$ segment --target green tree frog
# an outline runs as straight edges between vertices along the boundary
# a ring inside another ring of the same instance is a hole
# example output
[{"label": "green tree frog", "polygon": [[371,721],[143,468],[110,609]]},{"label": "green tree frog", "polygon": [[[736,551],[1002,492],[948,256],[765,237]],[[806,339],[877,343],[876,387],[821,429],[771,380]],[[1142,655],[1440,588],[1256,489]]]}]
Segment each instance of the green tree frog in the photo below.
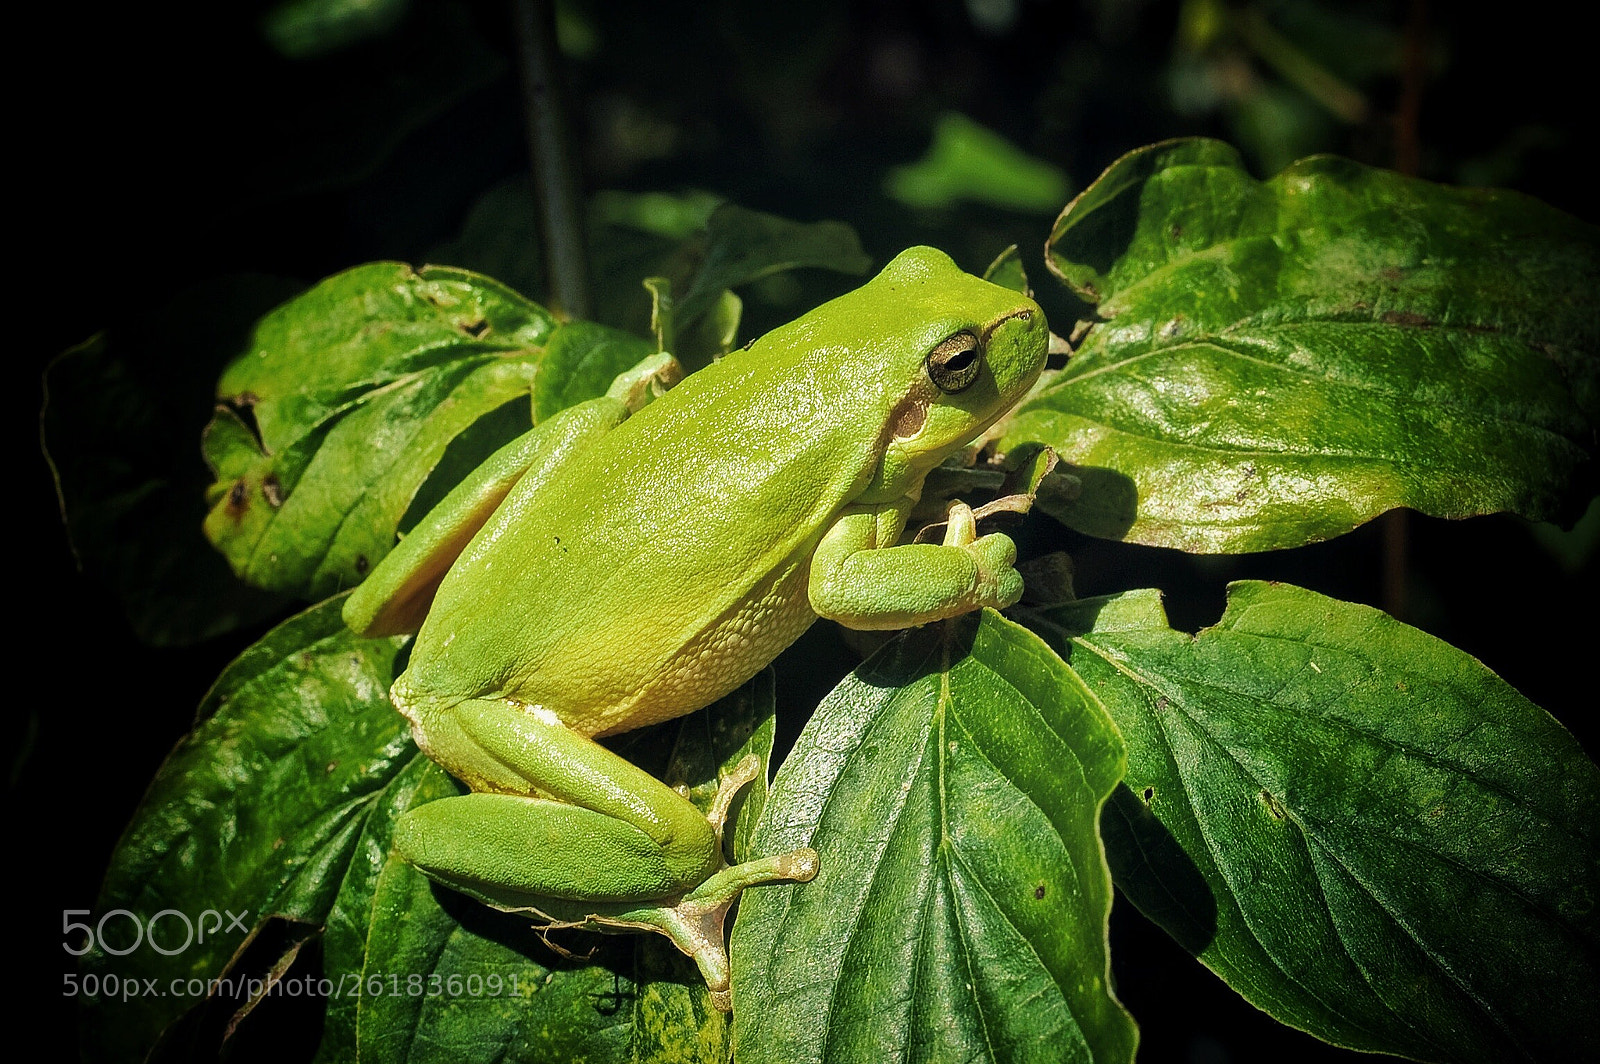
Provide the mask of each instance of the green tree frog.
[{"label": "green tree frog", "polygon": [[363,635],[417,631],[409,663],[390,691],[421,749],[471,788],[469,793],[413,808],[397,823],[396,849],[428,876],[499,908],[600,927],[660,930],[697,961],[718,1005],[727,1008],[729,985],[723,926],[731,901],[748,885],[814,876],[818,857],[809,849],[725,867],[719,835],[732,790],[755,773],[753,760],[725,782],[709,819],[672,789],[593,740],[699,710],[747,681],[821,616],[858,629],[895,629],[1016,602],[1022,591],[1012,541],[1000,534],[977,536],[969,509],[956,503],[942,543],[897,543],[928,472],[994,422],[1029,390],[1045,362],[1048,325],[1034,301],[963,272],[939,250],[914,247],[895,258],[874,280],[719,360],[647,404],[642,398],[676,363],[657,355],[619,379],[607,396],[568,409],[504,448],[442,501],[348,598],[344,618]]}]

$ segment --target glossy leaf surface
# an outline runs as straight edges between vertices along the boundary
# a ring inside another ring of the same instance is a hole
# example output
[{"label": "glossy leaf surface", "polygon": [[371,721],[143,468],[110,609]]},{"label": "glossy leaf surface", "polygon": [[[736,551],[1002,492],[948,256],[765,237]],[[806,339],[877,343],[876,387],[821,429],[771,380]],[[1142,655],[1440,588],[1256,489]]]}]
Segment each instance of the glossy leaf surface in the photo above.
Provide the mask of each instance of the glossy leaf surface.
[{"label": "glossy leaf surface", "polygon": [[1132,1022],[1110,992],[1106,935],[1111,890],[1097,831],[1097,812],[1124,767],[1121,741],[1098,701],[1039,639],[988,610],[897,638],[838,686],[820,706],[777,776],[754,844],[763,853],[811,845],[821,854],[821,870],[813,882],[747,891],[733,938],[735,1051],[742,1059],[833,1062],[857,1060],[1131,1061],[1136,1037]]},{"label": "glossy leaf surface", "polygon": [[1210,140],[1182,140],[1153,145],[1123,157],[1062,212],[1049,241],[1049,267],[1105,319],[1091,328],[1064,370],[1022,408],[1006,439],[1043,441],[1081,470],[1082,493],[1046,502],[1055,516],[1089,534],[1203,552],[1258,552],[1334,537],[1397,505],[1449,518],[1507,510],[1540,520],[1575,518],[1595,489],[1594,434],[1600,399],[1600,231],[1518,193],[1435,185],[1326,155],[1302,160],[1266,182],[1250,177],[1231,148]]},{"label": "glossy leaf surface", "polygon": [[[330,277],[259,321],[249,351],[231,365],[217,387],[224,404],[206,432],[206,455],[217,475],[205,531],[243,579],[257,586],[315,597],[352,586],[387,553],[413,500],[459,438],[471,441],[470,455],[454,456],[453,466],[469,468],[552,408],[603,393],[613,377],[649,352],[646,341],[592,324],[558,327],[546,311],[489,278],[459,270],[376,262]],[[552,382],[539,380],[546,353],[560,351],[563,365]],[[463,435],[490,415],[492,431]]]},{"label": "glossy leaf surface", "polygon": [[1089,600],[1030,617],[1106,705],[1129,743],[1128,776],[1106,807],[1103,829],[1117,884],[1138,906],[1246,998],[1278,1019],[1344,1046],[1446,1062],[1577,1059],[1600,1050],[1600,1029],[1590,1004],[1600,996],[1600,916],[1595,905],[1600,873],[1600,772],[1559,724],[1468,655],[1377,611],[1285,585],[1238,583],[1220,623],[1193,636],[1169,628],[1155,591]]}]

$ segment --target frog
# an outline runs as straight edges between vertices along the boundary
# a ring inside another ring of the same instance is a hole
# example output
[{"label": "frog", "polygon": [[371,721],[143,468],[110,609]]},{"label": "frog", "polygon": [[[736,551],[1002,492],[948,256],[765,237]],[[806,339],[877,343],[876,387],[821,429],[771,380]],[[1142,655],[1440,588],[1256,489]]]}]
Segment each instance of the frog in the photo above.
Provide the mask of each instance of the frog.
[{"label": "frog", "polygon": [[742,890],[770,883],[811,880],[820,864],[810,848],[728,864],[721,838],[733,795],[760,770],[749,757],[721,781],[710,812],[597,741],[700,710],[747,683],[820,617],[860,630],[897,630],[1018,602],[1023,590],[1013,541],[998,531],[979,536],[971,507],[952,501],[940,542],[902,542],[928,473],[964,449],[1026,394],[1045,365],[1049,327],[1030,297],[963,272],[944,252],[921,246],[902,252],[870,281],[682,378],[671,354],[655,354],[617,378],[606,395],[566,408],[493,454],[402,538],[345,601],[344,620],[361,636],[413,634],[408,661],[388,692],[421,751],[467,786],[467,792],[414,806],[397,820],[393,848],[429,878],[499,909],[604,931],[659,931],[696,962],[717,1008],[731,1007],[725,919]]}]

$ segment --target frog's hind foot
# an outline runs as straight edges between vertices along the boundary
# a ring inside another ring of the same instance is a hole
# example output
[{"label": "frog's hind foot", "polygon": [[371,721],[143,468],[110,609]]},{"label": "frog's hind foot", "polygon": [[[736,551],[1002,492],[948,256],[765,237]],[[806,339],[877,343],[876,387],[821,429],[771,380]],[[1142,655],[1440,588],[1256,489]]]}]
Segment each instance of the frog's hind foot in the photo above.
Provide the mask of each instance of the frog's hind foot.
[{"label": "frog's hind foot", "polygon": [[[669,937],[681,952],[694,959],[706,981],[713,1005],[724,1012],[731,1008],[729,972],[725,928],[727,916],[742,891],[748,887],[783,881],[809,882],[819,870],[819,857],[813,849],[806,848],[723,868],[672,906],[631,912],[623,918],[646,925]],[[735,797],[761,773],[761,760],[754,755],[745,756],[721,781],[706,818],[721,843]]]},{"label": "frog's hind foot", "polygon": [[761,761],[753,753],[743,758],[720,782],[710,810],[705,816],[720,840],[723,834],[732,803],[742,789],[756,779],[761,770]]},{"label": "frog's hind foot", "polygon": [[815,849],[802,848],[791,852],[742,863],[719,871],[671,907],[640,908],[610,917],[591,917],[589,924],[603,930],[606,926],[653,929],[667,936],[681,952],[694,959],[706,982],[713,1006],[723,1011],[731,1010],[730,967],[726,947],[725,923],[729,912],[742,891],[748,887],[784,881],[809,882],[817,873],[820,862]]}]

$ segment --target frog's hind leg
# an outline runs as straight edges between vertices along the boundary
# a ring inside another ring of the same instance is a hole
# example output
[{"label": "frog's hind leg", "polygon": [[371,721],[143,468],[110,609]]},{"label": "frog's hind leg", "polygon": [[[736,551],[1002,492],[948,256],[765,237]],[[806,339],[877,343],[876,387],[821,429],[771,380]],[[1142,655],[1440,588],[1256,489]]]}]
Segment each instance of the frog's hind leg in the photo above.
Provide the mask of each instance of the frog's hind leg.
[{"label": "frog's hind leg", "polygon": [[682,952],[696,959],[717,1007],[729,1008],[729,970],[723,928],[731,905],[745,887],[786,879],[807,880],[816,874],[818,857],[809,849],[723,868],[719,830],[735,788],[752,777],[758,763],[740,766],[720,790],[710,819],[650,774],[563,725],[553,713],[507,701],[473,700],[442,708],[407,708],[420,744],[435,759],[474,788],[474,793],[430,802],[405,813],[396,826],[395,845],[402,855],[431,877],[498,908],[529,911],[602,930],[654,930],[667,935]]},{"label": "frog's hind leg", "polygon": [[[689,890],[717,870],[719,859],[717,833],[693,805],[648,773],[563,724],[552,712],[503,700],[470,700],[446,707],[412,707],[413,731],[424,751],[479,793],[436,801],[407,813],[396,841],[403,855],[428,873],[478,895],[497,888],[511,898],[521,895],[626,901],[667,896]],[[592,878],[601,865],[622,878],[617,884]],[[482,875],[477,890],[462,881]],[[468,871],[469,861],[484,865]]]}]

